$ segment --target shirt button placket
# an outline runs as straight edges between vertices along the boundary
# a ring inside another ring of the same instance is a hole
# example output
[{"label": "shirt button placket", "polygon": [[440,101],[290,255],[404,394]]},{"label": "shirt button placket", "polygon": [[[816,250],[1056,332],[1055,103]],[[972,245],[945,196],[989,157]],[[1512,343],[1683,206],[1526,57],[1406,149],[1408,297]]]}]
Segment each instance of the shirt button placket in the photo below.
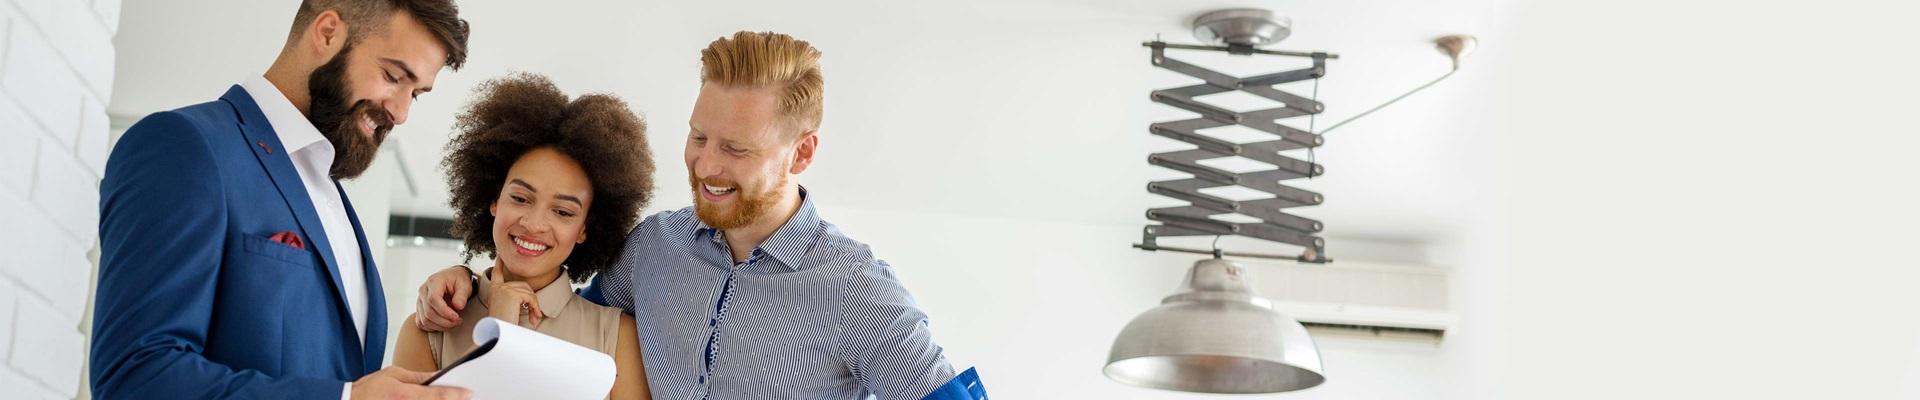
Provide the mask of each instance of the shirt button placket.
[{"label": "shirt button placket", "polygon": [[698,379],[699,392],[703,394],[701,398],[710,398],[712,391],[711,379],[717,359],[719,330],[718,323],[724,320],[728,312],[736,286],[735,280],[736,274],[746,263],[735,263],[732,270],[727,272],[721,290],[721,295],[716,306],[715,315],[709,319],[710,334],[707,342],[704,367]]}]

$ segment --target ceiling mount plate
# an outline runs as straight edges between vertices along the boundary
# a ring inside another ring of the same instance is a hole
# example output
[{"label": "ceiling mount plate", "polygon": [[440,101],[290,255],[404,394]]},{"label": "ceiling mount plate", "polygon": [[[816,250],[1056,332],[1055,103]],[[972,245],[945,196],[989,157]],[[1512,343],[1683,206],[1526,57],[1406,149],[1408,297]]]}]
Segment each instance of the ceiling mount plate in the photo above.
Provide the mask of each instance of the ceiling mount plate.
[{"label": "ceiling mount plate", "polygon": [[1440,50],[1450,58],[1454,69],[1459,69],[1461,61],[1475,50],[1477,46],[1477,38],[1471,35],[1459,34],[1445,36],[1435,39],[1436,48]]},{"label": "ceiling mount plate", "polygon": [[1227,9],[1205,13],[1194,19],[1192,23],[1196,37],[1204,43],[1225,45],[1231,47],[1258,47],[1275,43],[1290,36],[1292,21],[1285,17],[1275,17],[1271,11],[1258,9]]}]

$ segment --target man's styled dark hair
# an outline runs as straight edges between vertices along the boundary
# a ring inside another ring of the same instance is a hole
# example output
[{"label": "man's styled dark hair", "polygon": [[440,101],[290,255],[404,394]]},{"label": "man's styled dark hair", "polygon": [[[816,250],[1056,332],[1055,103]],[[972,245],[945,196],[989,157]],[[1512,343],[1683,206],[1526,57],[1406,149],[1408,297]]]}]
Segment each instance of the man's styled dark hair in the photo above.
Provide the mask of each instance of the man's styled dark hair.
[{"label": "man's styled dark hair", "polygon": [[288,40],[291,44],[322,13],[329,10],[335,11],[348,26],[348,44],[356,43],[368,35],[383,33],[387,23],[396,11],[405,12],[419,22],[438,38],[447,51],[447,59],[445,65],[455,70],[461,69],[466,59],[469,30],[468,22],[459,18],[457,5],[451,0],[303,0],[296,14]]}]

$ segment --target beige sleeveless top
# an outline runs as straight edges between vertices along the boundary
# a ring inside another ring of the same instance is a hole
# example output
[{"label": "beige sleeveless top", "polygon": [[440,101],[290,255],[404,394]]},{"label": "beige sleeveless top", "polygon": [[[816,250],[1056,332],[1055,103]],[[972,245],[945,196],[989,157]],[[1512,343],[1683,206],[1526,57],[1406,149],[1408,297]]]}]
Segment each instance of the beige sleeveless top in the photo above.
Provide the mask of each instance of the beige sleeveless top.
[{"label": "beige sleeveless top", "polygon": [[[600,306],[574,294],[564,275],[536,292],[543,318],[535,331],[613,356],[617,348],[622,311],[617,308]],[[485,302],[491,291],[490,270],[479,275],[478,292],[472,295],[467,307],[460,313],[463,324],[445,332],[427,332],[430,350],[439,368],[458,360],[476,346],[472,339],[472,331],[478,322],[489,315],[489,308]]]}]

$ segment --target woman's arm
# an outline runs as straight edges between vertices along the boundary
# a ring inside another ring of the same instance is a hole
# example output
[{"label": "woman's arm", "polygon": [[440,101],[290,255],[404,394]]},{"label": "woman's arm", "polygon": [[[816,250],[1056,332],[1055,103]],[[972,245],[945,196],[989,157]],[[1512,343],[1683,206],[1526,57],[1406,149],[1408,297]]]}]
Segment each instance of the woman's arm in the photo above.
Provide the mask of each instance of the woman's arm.
[{"label": "woman's arm", "polygon": [[436,371],[440,369],[437,360],[433,357],[427,337],[416,322],[417,315],[409,315],[404,324],[401,325],[394,355],[394,365],[414,371]]},{"label": "woman's arm", "polygon": [[618,343],[615,358],[617,369],[617,376],[609,399],[617,400],[640,399],[651,400],[644,369],[642,354],[636,332],[637,326],[633,316],[622,312],[620,325]]}]

